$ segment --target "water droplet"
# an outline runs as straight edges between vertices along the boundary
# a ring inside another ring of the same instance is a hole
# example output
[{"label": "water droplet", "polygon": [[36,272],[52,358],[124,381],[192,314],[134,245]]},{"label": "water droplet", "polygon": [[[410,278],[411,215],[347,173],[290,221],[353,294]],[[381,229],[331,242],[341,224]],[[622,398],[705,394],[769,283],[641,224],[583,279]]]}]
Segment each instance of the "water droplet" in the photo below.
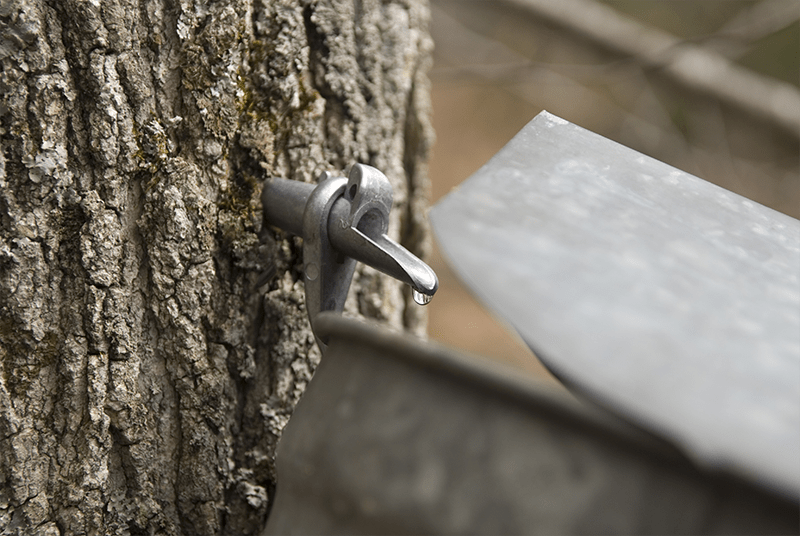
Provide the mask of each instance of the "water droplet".
[{"label": "water droplet", "polygon": [[415,289],[412,289],[412,295],[415,302],[420,305],[426,305],[430,303],[432,299],[432,295],[428,295],[420,292]]},{"label": "water droplet", "polygon": [[319,275],[319,269],[316,263],[308,263],[305,268],[305,274],[307,279],[311,281],[316,280]]}]

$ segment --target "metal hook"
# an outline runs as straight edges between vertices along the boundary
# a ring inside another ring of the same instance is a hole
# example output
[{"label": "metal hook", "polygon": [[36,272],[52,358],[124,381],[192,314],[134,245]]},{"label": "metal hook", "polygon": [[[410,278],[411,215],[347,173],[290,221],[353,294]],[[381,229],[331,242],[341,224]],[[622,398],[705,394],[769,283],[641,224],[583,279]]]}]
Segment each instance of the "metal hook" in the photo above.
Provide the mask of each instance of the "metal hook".
[{"label": "metal hook", "polygon": [[[306,290],[306,306],[312,328],[316,337],[315,316],[322,311],[342,311],[357,260],[366,264],[411,286],[415,301],[421,305],[428,304],[438,287],[438,280],[434,271],[422,261],[386,235],[393,198],[391,185],[384,174],[371,166],[357,164],[352,167],[348,178],[334,176],[327,172],[321,176],[317,185],[276,178],[266,181],[262,195],[265,222],[303,238],[304,279]],[[317,341],[321,349],[325,350],[325,343],[317,335]]]}]

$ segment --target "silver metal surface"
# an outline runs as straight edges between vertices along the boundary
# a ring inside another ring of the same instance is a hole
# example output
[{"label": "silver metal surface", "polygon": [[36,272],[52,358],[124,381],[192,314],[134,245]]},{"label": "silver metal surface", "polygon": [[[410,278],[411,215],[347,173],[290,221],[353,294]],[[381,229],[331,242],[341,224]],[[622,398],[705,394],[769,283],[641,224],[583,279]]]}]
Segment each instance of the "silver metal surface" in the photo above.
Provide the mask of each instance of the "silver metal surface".
[{"label": "silver metal surface", "polygon": [[282,434],[276,457],[278,476],[275,500],[265,534],[789,534],[800,530],[798,502],[776,496],[742,480],[698,469],[668,444],[550,386],[536,383],[498,365],[331,313],[320,314],[317,327],[330,345]]},{"label": "silver metal surface", "polygon": [[373,167],[357,164],[351,170],[346,191],[343,197],[337,201],[331,212],[328,226],[332,244],[338,251],[368,265],[409,285],[415,292],[431,297],[438,289],[438,280],[434,271],[422,261],[387,236],[389,216],[393,201],[392,189],[387,177],[381,172]]},{"label": "silver metal surface", "polygon": [[[290,180],[275,178],[265,183],[262,195],[265,222],[303,237],[304,279],[306,294],[306,306],[313,331],[316,336],[315,317],[322,311],[339,311],[343,309],[357,260],[369,265],[411,286],[416,303],[427,304],[438,287],[438,279],[432,269],[402,246],[394,242],[386,235],[393,198],[391,185],[385,175],[373,167],[357,164],[352,167],[348,179],[323,173],[317,186]],[[324,340],[317,335],[317,344],[324,350]]]},{"label": "silver metal surface", "polygon": [[306,306],[312,329],[315,334],[319,346],[323,350],[325,341],[317,334],[316,323],[316,315],[323,311],[341,311],[344,307],[355,266],[355,260],[349,257],[343,257],[331,247],[328,229],[328,221],[331,209],[345,190],[347,183],[345,178],[332,176],[326,173],[315,189],[310,194],[303,213],[303,253]]},{"label": "silver metal surface", "polygon": [[[342,199],[334,205],[330,215],[329,234],[332,245],[338,251],[368,265],[409,285],[415,291],[431,297],[438,288],[438,280],[434,271],[406,249],[389,238],[384,231],[379,233],[365,225],[351,226],[348,222],[350,207]],[[368,213],[361,221],[372,219]]]},{"label": "silver metal surface", "polygon": [[557,375],[612,410],[679,445],[695,462],[739,475],[793,498],[800,498],[800,222],[543,112],[479,171],[432,209],[432,222],[445,256],[474,293],[512,326]]}]

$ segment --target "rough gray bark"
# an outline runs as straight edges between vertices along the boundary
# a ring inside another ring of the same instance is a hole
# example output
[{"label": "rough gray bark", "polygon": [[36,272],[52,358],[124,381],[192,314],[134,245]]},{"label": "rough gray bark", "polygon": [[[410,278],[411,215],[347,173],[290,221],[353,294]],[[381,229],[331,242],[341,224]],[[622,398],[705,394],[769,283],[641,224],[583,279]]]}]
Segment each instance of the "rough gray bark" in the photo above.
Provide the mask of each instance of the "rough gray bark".
[{"label": "rough gray bark", "polygon": [[[394,237],[421,256],[427,247],[425,161],[431,138],[426,72],[430,61],[427,5],[421,0],[223,0],[212,3],[189,0],[3,0],[0,10],[0,187],[0,532],[7,534],[241,534],[257,533],[263,525],[274,484],[273,452],[278,436],[320,357],[305,316],[299,264],[300,242],[262,226],[260,183],[269,175],[312,181],[324,170],[342,170],[356,161],[379,167],[394,183]],[[368,270],[356,274],[348,308],[418,332],[424,329],[424,316],[400,285]]]}]

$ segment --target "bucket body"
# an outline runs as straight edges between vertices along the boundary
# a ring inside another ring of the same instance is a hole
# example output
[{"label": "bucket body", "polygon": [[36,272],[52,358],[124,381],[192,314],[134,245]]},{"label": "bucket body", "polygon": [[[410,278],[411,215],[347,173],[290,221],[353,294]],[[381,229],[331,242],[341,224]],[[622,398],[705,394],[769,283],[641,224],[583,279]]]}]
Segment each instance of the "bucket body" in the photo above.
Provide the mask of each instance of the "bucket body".
[{"label": "bucket body", "polygon": [[673,534],[796,533],[800,527],[798,505],[740,478],[699,469],[670,444],[550,386],[536,384],[502,367],[413,338],[330,314],[322,314],[318,321],[331,343],[286,428],[277,451],[278,481],[275,500],[265,534],[598,534]]}]

